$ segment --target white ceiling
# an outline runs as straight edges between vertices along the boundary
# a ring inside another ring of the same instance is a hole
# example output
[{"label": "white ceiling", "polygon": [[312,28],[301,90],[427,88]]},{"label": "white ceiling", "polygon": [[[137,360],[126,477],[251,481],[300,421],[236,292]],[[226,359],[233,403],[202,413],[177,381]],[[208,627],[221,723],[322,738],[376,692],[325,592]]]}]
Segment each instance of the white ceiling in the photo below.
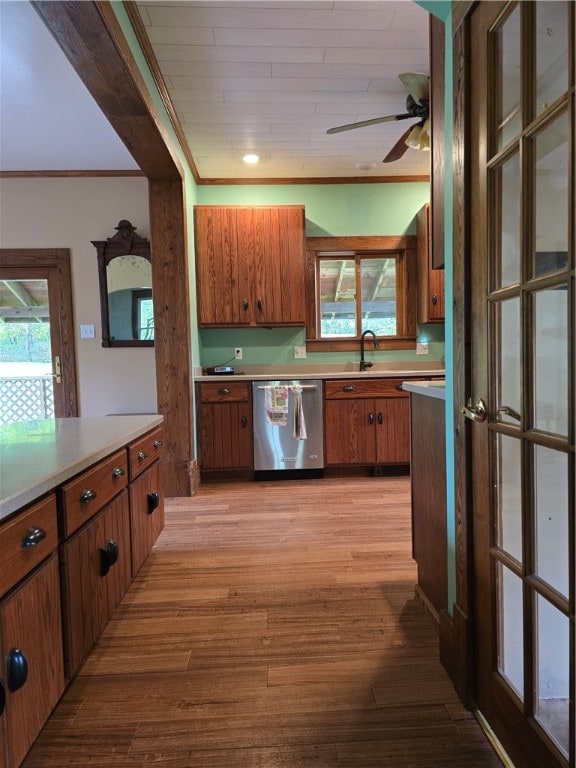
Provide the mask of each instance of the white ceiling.
[{"label": "white ceiling", "polygon": [[[430,153],[409,149],[400,161],[384,165],[381,161],[408,126],[417,120],[393,122],[333,135],[325,135],[329,127],[405,111],[406,93],[396,74],[407,71],[428,72],[428,13],[411,0],[212,0],[136,3],[201,178],[296,178],[428,175]],[[0,1],[0,90],[0,170],[130,170],[136,166],[28,2]],[[253,168],[241,161],[246,151],[258,152],[262,161]]]}]

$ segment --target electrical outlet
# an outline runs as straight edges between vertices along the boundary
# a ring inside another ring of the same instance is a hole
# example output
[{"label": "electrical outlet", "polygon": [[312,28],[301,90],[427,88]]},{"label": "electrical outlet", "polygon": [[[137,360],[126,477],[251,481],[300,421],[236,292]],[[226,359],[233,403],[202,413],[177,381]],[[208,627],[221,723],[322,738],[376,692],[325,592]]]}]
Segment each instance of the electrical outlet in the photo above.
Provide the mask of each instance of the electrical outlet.
[{"label": "electrical outlet", "polygon": [[429,352],[429,347],[428,342],[417,342],[416,349],[416,354],[419,355],[427,355]]},{"label": "electrical outlet", "polygon": [[234,359],[238,360],[242,360],[243,356],[243,349],[239,347],[238,347],[234,349]]},{"label": "electrical outlet", "polygon": [[304,346],[295,346],[294,349],[294,358],[299,359],[307,358],[306,357],[306,347]]}]

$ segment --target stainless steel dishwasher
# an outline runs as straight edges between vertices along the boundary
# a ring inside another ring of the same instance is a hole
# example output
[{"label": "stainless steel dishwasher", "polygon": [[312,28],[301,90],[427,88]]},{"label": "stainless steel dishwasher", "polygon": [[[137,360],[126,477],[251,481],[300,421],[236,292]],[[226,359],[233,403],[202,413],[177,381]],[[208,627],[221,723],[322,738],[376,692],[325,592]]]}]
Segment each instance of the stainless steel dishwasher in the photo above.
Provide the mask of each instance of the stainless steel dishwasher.
[{"label": "stainless steel dishwasher", "polygon": [[323,433],[322,380],[269,380],[271,381],[253,381],[253,421],[254,443],[254,472],[284,472],[299,473],[305,476],[308,470],[317,470],[309,474],[319,475],[323,467]]}]

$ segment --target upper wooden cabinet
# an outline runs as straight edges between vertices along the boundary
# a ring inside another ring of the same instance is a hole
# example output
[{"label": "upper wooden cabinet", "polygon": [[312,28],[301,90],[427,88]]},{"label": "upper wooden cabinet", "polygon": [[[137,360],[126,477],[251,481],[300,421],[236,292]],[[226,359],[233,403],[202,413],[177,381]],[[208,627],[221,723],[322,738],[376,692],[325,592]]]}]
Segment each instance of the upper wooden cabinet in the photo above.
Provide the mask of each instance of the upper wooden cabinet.
[{"label": "upper wooden cabinet", "polygon": [[418,213],[416,218],[417,228],[417,249],[418,309],[417,318],[419,323],[425,323],[444,322],[445,316],[444,282],[445,274],[444,269],[436,269],[432,266],[430,205],[426,204]]},{"label": "upper wooden cabinet", "polygon": [[194,210],[198,313],[199,326],[256,326],[305,325],[305,223],[303,206],[260,206],[248,207],[196,206]]}]

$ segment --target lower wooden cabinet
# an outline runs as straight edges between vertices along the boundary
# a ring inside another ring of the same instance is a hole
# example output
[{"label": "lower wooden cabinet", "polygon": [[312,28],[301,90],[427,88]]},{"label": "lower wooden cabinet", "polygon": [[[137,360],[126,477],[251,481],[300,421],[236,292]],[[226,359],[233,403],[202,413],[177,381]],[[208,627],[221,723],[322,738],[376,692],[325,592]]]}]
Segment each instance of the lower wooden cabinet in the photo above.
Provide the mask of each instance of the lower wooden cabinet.
[{"label": "lower wooden cabinet", "polygon": [[251,391],[249,382],[233,382],[227,383],[211,382],[198,385],[198,422],[199,460],[201,470],[253,469],[253,437]]},{"label": "lower wooden cabinet", "polygon": [[368,465],[391,465],[408,464],[410,460],[409,406],[408,395],[398,388],[402,381],[394,379],[366,379],[362,380],[334,380],[325,382],[325,466]]},{"label": "lower wooden cabinet", "polygon": [[0,633],[2,660],[0,680],[4,687],[5,697],[5,712],[0,718],[0,728],[3,720],[6,739],[0,745],[6,768],[16,768],[22,761],[64,690],[64,680],[58,563],[57,554],[53,555],[0,603]]},{"label": "lower wooden cabinet", "polygon": [[445,432],[445,400],[412,393],[410,397],[411,404],[412,452],[412,482],[411,487],[412,507],[413,556],[418,566],[418,587],[436,616],[448,607],[447,562],[446,481]]},{"label": "lower wooden cabinet", "polygon": [[123,490],[117,497],[92,519],[90,523],[61,546],[61,574],[63,598],[65,665],[66,678],[71,678],[75,674],[111,617],[113,611],[127,590],[131,580],[130,514],[127,491]]},{"label": "lower wooden cabinet", "polygon": [[133,481],[130,486],[131,551],[132,571],[133,576],[137,573],[146,558],[164,526],[164,499],[161,466],[160,462],[156,461]]}]

